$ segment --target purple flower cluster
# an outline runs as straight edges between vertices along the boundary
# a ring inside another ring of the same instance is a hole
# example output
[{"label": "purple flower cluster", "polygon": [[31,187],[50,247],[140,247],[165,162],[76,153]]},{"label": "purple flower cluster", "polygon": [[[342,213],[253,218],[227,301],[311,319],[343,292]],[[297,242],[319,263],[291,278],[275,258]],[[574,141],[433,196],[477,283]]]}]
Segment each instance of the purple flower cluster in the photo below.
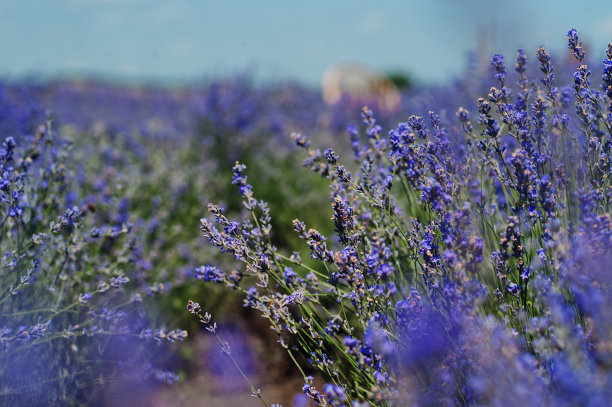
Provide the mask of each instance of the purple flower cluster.
[{"label": "purple flower cluster", "polygon": [[[494,55],[490,63],[496,85],[469,107],[478,111],[475,118],[462,106],[454,118],[428,111],[427,116],[413,114],[386,135],[369,108],[362,108],[363,135],[355,126],[349,126],[350,147],[357,164],[353,170],[333,149],[316,149],[305,135],[294,133],[293,140],[309,154],[303,164],[330,181],[333,236],[326,236],[296,218],[292,226],[311,253],[311,262],[302,262],[294,255],[287,256],[271,243],[269,212],[254,197],[241,164],[234,167],[234,183],[239,185],[248,218],[231,226],[221,211],[211,210],[220,229],[212,221],[201,220],[206,238],[245,264],[241,276],[255,283],[246,290],[216,269],[205,271],[210,281],[222,281],[246,294],[244,305],[258,310],[275,331],[306,381],[302,392],[317,405],[356,406],[361,403],[403,405],[606,405],[610,400],[610,313],[612,309],[606,264],[612,260],[611,179],[611,53],[608,47],[600,89],[594,84],[577,31],[568,32],[568,46],[580,64],[569,87],[557,88],[552,56],[542,47],[535,54],[541,76],[539,82],[528,79],[528,53],[519,49],[514,72],[508,72],[502,55]],[[327,383],[317,391],[311,372],[317,372]]]}]

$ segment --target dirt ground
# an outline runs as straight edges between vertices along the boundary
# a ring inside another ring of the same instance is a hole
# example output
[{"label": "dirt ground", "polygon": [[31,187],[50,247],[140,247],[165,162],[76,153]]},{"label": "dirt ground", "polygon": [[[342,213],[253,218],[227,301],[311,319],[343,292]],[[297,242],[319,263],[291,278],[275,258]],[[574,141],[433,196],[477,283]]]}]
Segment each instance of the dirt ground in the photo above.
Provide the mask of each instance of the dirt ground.
[{"label": "dirt ground", "polygon": [[[169,407],[175,406],[188,407],[248,407],[263,406],[260,400],[251,396],[250,388],[238,370],[227,356],[221,352],[221,345],[213,335],[206,331],[190,333],[189,352],[190,365],[186,377],[171,386],[160,387],[153,391],[131,398],[125,395],[125,391],[120,399],[109,400],[105,404],[115,406],[119,405]],[[267,328],[238,319],[220,324],[217,331],[220,338],[229,343],[232,356],[255,387],[261,390],[263,398],[268,404],[278,403],[285,407],[297,406],[302,407],[310,406],[301,390],[304,382],[301,376],[295,374],[290,362],[281,346],[275,342],[274,333]]]}]

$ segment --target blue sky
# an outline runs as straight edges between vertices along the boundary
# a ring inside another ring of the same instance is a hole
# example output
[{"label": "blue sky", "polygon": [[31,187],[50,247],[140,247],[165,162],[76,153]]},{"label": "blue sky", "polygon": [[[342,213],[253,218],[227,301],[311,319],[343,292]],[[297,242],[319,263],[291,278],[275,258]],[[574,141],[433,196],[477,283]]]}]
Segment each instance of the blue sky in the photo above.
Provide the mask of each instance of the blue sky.
[{"label": "blue sky", "polygon": [[240,72],[254,72],[256,78],[269,80],[293,78],[316,86],[328,66],[347,61],[356,61],[380,70],[402,70],[425,82],[437,82],[459,73],[465,65],[467,51],[477,49],[479,28],[487,54],[500,52],[513,59],[517,48],[524,47],[533,61],[537,46],[544,45],[550,50],[564,52],[566,31],[574,26],[593,52],[603,55],[604,48],[612,39],[612,2],[603,0],[572,2],[544,0],[493,1],[475,0],[383,1],[334,1],[174,0],[0,0],[0,76],[16,78],[26,75],[49,75],[96,74],[114,78],[174,81],[208,78]]}]

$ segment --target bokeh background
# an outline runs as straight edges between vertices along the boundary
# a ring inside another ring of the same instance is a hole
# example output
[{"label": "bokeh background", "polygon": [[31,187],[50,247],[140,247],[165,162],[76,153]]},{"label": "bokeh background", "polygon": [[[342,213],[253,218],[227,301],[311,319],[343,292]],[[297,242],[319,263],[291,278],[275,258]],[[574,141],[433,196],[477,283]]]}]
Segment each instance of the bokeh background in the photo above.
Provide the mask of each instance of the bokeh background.
[{"label": "bokeh background", "polygon": [[[33,134],[38,125],[45,122],[45,110],[53,109],[55,131],[74,140],[74,170],[80,190],[75,190],[73,202],[83,204],[81,193],[104,197],[107,206],[118,208],[116,216],[132,222],[140,243],[133,286],[146,292],[150,320],[165,327],[189,330],[189,339],[156,359],[178,373],[182,381],[169,387],[150,383],[140,387],[120,382],[91,397],[99,404],[226,406],[258,405],[237,371],[229,364],[216,343],[184,309],[189,298],[197,301],[218,320],[220,335],[230,342],[237,360],[270,402],[301,406],[302,377],[296,375],[273,334],[254,311],[243,308],[240,294],[194,279],[194,269],[210,262],[229,270],[238,266],[205,243],[199,230],[199,219],[207,215],[207,202],[221,203],[230,217],[240,218],[242,205],[231,182],[231,166],[237,159],[247,164],[249,177],[258,198],[270,202],[274,244],[287,253],[297,249],[307,259],[309,252],[291,229],[291,220],[298,217],[327,235],[333,234],[327,183],[299,166],[303,156],[288,137],[294,130],[308,133],[318,145],[333,146],[342,158],[351,154],[346,135],[347,124],[359,124],[359,107],[367,101],[385,129],[433,105],[442,116],[453,116],[458,106],[468,106],[491,86],[492,76],[486,75],[492,53],[504,53],[510,71],[517,48],[525,48],[533,71],[536,47],[545,45],[557,61],[568,61],[566,32],[576,27],[593,62],[601,61],[606,44],[612,41],[612,3],[605,0],[579,2],[522,0],[506,2],[468,0],[408,1],[290,1],[32,0],[0,0],[0,130],[6,134]],[[560,65],[557,72],[566,84],[570,75]],[[344,99],[334,84],[356,97]]]}]

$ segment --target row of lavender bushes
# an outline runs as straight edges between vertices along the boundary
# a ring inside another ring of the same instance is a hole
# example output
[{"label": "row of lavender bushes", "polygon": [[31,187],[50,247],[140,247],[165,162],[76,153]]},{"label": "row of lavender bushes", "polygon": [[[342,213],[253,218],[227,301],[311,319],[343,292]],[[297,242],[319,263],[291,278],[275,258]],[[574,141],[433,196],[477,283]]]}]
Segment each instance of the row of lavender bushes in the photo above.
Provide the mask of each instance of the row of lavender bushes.
[{"label": "row of lavender bushes", "polygon": [[[223,199],[228,211],[238,213],[242,202],[231,194],[231,163],[239,157],[253,166],[262,187],[278,185],[278,168],[291,166],[297,156],[286,134],[298,128],[316,128],[321,140],[332,140],[355,109],[348,100],[330,110],[323,104],[318,93],[293,85],[257,88],[244,78],[233,78],[190,89],[127,88],[89,82],[25,83],[0,83],[0,130],[5,140],[0,150],[0,268],[0,405],[112,404],[116,402],[140,402],[162,385],[171,384],[195,372],[191,347],[179,344],[196,325],[184,309],[185,298],[195,298],[216,310],[218,316],[231,312],[240,299],[193,281],[200,263],[223,260],[200,237],[199,226],[202,204],[211,199]],[[299,176],[293,186],[281,189],[269,187],[266,193],[282,222],[293,207],[314,218],[327,205],[319,203],[327,186],[316,177]]]},{"label": "row of lavender bushes", "polygon": [[[232,183],[237,186],[244,205],[241,218],[225,213],[223,206],[208,204],[209,217],[200,220],[204,238],[243,265],[232,269],[210,264],[197,269],[195,277],[240,292],[245,306],[256,310],[265,318],[305,381],[303,393],[318,406],[415,405],[495,405],[608,406],[612,401],[612,310],[611,301],[612,227],[611,222],[612,44],[605,50],[602,74],[592,76],[576,29],[567,34],[575,72],[559,81],[551,57],[543,47],[533,57],[539,76],[528,75],[528,56],[519,49],[512,73],[501,54],[492,57],[493,86],[470,106],[446,110],[445,105],[430,105],[428,114],[407,116],[397,127],[385,132],[368,107],[361,110],[362,128],[348,127],[353,160],[331,148],[317,149],[304,134],[294,133],[293,140],[307,152],[303,164],[329,181],[333,234],[322,233],[300,218],[293,220],[293,229],[310,256],[274,245],[273,211],[260,198],[244,163],[234,164]],[[217,331],[213,317],[196,301],[190,301],[187,308],[220,340],[223,352],[241,368]],[[264,393],[249,382],[253,395],[269,406]]]},{"label": "row of lavender bushes", "polygon": [[[59,136],[54,130],[52,117],[48,115],[46,124],[34,129],[32,134],[25,132],[19,138],[7,137],[0,152],[1,227],[0,250],[2,254],[0,278],[0,400],[3,405],[59,405],[96,402],[104,399],[100,389],[114,389],[116,384],[140,383],[149,380],[171,384],[178,380],[177,374],[164,368],[168,361],[160,351],[169,343],[183,340],[188,332],[179,328],[170,329],[154,320],[150,312],[149,289],[141,276],[149,267],[133,224],[129,222],[128,209],[118,187],[92,184],[74,166],[74,141]],[[110,174],[106,174],[107,182],[117,182]]]}]

